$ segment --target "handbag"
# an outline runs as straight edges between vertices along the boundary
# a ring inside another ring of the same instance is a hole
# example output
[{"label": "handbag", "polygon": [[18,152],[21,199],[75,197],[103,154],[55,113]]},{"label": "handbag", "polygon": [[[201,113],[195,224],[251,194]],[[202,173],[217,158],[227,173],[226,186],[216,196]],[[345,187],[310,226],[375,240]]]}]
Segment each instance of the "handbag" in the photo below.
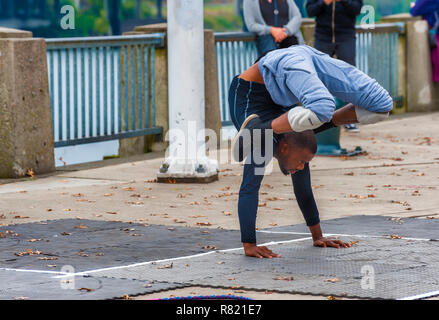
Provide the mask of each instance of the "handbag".
[{"label": "handbag", "polygon": [[437,11],[433,14],[435,14],[436,20],[434,27],[430,30],[429,34],[430,38],[429,39],[430,43],[430,47],[434,49],[435,48],[437,48],[436,35],[439,29],[439,15]]}]

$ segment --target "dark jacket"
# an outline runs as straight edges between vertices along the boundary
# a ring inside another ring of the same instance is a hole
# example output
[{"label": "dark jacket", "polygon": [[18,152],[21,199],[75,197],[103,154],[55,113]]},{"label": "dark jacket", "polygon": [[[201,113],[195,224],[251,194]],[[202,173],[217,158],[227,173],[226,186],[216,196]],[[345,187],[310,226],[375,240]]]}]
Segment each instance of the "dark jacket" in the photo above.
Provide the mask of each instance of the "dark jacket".
[{"label": "dark jacket", "polygon": [[[326,5],[323,0],[308,0],[306,6],[307,13],[311,17],[316,17],[316,29],[315,36],[318,40],[330,42],[336,41],[338,42],[350,39],[355,38],[355,32],[356,16],[360,14],[363,4],[363,0],[344,0],[338,1],[334,0],[330,5]],[[335,5],[335,15],[333,15],[333,8]]]},{"label": "dark jacket", "polygon": [[[432,28],[436,26],[437,23],[439,23],[437,17],[439,17],[439,0],[418,0],[413,8],[411,8],[410,13],[414,16],[422,15],[427,21]],[[436,33],[439,37],[439,27],[436,31]]]}]

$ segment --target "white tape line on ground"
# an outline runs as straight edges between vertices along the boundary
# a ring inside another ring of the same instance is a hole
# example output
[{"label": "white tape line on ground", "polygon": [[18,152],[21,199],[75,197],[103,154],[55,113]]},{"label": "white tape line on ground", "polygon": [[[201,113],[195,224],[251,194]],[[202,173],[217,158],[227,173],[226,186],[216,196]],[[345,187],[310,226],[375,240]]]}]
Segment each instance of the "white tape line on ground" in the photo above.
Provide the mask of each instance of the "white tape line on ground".
[{"label": "white tape line on ground", "polygon": [[[258,246],[264,246],[281,244],[288,243],[296,242],[306,240],[312,239],[312,237],[305,237],[307,238],[303,238],[291,240],[281,241],[264,243],[262,244],[258,244]],[[241,246],[240,248],[226,249],[222,250],[218,250],[218,252],[227,252],[232,251],[243,250],[243,248]]]},{"label": "white tape line on ground", "polygon": [[[343,234],[339,234],[325,233],[324,236],[338,236],[349,237],[370,238],[376,238],[389,239],[388,237],[389,235],[376,236],[372,235],[359,235]],[[288,234],[297,235],[310,234],[308,233],[289,232],[285,231],[277,231],[263,230],[259,230],[257,231],[262,233],[279,234]],[[434,241],[437,239],[416,238],[406,237],[402,237],[402,240],[423,241]]]},{"label": "white tape line on ground", "polygon": [[435,291],[418,295],[409,297],[407,297],[399,299],[397,300],[415,300],[427,298],[439,295],[439,290],[437,291]]},{"label": "white tape line on ground", "polygon": [[37,273],[54,274],[63,275],[67,275],[67,273],[63,272],[51,271],[45,270],[41,270],[23,269],[22,269],[4,268],[0,268],[0,271],[11,271],[20,272]]},{"label": "white tape line on ground", "polygon": [[67,275],[57,276],[53,278],[62,278],[66,277],[87,275],[93,273],[104,271],[116,270],[121,269],[140,266],[157,263],[168,262],[185,259],[188,259],[198,257],[215,253],[217,251],[210,251],[212,252],[208,252],[194,255],[172,258],[164,259],[160,260],[150,261],[138,263],[122,266],[111,267],[92,270],[80,272],[78,273],[71,273]]},{"label": "white tape line on ground", "polygon": [[[76,276],[88,275],[92,273],[96,273],[98,272],[116,270],[146,265],[157,263],[177,261],[178,260],[189,259],[203,256],[219,252],[226,252],[233,251],[242,250],[242,246],[238,248],[226,249],[221,250],[217,250],[199,254],[187,256],[157,260],[144,262],[122,266],[111,267],[99,269],[92,270],[76,273],[72,273],[56,276],[53,278],[62,278]],[[260,244],[262,246],[282,244],[295,242],[312,239],[312,237],[307,237],[305,238],[282,241],[272,242]]]}]

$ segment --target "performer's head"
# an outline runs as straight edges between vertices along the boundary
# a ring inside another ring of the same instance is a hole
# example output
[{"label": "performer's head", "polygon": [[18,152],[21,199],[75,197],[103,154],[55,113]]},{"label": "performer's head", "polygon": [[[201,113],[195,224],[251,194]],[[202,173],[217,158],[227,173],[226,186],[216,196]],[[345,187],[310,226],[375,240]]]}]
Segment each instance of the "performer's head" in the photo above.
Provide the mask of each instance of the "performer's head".
[{"label": "performer's head", "polygon": [[306,163],[311,161],[314,157],[317,151],[317,144],[314,132],[311,130],[300,132],[291,132],[282,134],[274,153],[275,158],[277,158],[280,169],[284,175],[292,174],[299,170],[303,170]]}]

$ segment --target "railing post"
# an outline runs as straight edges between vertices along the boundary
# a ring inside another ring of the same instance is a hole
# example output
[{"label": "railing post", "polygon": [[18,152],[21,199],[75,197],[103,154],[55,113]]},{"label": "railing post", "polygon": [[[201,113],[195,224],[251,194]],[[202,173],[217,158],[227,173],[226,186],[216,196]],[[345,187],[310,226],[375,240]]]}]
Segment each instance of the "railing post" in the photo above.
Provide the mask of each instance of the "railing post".
[{"label": "railing post", "polygon": [[430,111],[434,103],[434,88],[432,78],[431,54],[428,41],[428,23],[419,17],[413,17],[409,14],[399,14],[381,18],[381,22],[405,22],[406,26],[406,31],[405,46],[403,49],[404,42],[402,38],[399,44],[399,49],[406,53],[405,62],[405,67],[401,69],[406,71],[401,76],[405,76],[406,90],[407,104],[407,111],[414,112]]},{"label": "railing post", "polygon": [[[167,53],[167,47],[166,45],[162,48],[156,48],[154,61],[155,77],[155,89],[153,94],[155,94],[156,118],[156,126],[162,128],[163,135],[159,135],[126,139],[120,139],[120,146],[119,155],[122,156],[135,153],[143,153],[145,149],[149,149],[155,152],[159,152],[164,151],[167,147],[167,143],[163,141],[164,135],[169,129],[168,90],[168,76]],[[123,33],[123,35],[137,35],[159,33],[167,33],[167,28],[165,23],[154,24],[136,27],[133,31]]]},{"label": "railing post", "polygon": [[54,148],[53,137],[46,54],[46,45],[44,39],[34,39],[31,32],[0,28],[0,160],[0,178],[16,178],[31,174],[28,169],[37,174],[47,173],[55,170],[54,159]]},{"label": "railing post", "polygon": [[314,47],[314,37],[316,24],[314,19],[308,18],[303,18],[302,23],[301,30],[304,38],[305,44]]}]

